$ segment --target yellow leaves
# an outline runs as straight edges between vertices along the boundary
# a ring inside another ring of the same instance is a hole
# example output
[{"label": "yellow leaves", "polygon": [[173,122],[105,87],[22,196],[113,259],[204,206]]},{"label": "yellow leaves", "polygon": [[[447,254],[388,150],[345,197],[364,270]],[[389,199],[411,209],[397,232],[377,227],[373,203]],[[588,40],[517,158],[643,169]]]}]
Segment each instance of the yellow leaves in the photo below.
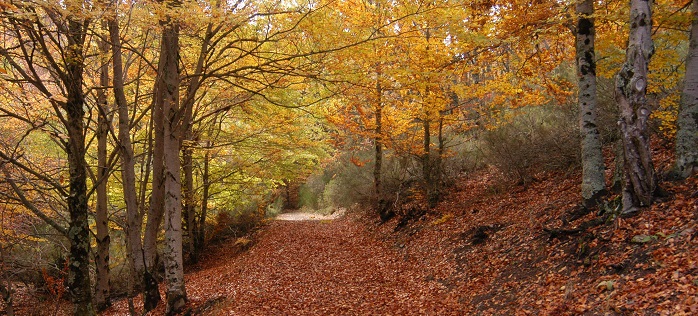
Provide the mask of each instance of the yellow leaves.
[{"label": "yellow leaves", "polygon": [[455,216],[451,213],[446,213],[440,218],[431,222],[432,227],[433,226],[437,226],[445,223],[451,221],[454,217]]},{"label": "yellow leaves", "polygon": [[679,97],[678,93],[674,93],[667,96],[659,101],[659,110],[653,111],[651,117],[657,120],[659,124],[658,129],[665,137],[669,138],[673,138],[676,133],[676,122],[678,113],[679,103]]},{"label": "yellow leaves", "polygon": [[352,155],[350,158],[350,162],[356,166],[359,167],[363,167],[366,163],[368,161],[364,161],[357,157],[352,154]]}]

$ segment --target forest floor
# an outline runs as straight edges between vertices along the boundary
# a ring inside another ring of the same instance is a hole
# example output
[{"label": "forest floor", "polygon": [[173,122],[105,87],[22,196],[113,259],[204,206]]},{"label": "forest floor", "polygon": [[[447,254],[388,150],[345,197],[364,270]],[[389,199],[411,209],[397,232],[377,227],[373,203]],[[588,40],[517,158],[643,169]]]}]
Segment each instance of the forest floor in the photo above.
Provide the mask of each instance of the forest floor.
[{"label": "forest floor", "polygon": [[[669,195],[634,217],[620,218],[578,213],[578,182],[574,176],[546,175],[526,188],[504,185],[491,173],[483,172],[460,180],[439,207],[426,214],[403,214],[383,224],[372,211],[350,211],[342,218],[330,220],[271,221],[249,238],[250,244],[230,240],[211,250],[211,255],[187,273],[188,312],[194,315],[697,315],[698,311],[698,176],[683,182],[666,182],[662,185]],[[114,311],[125,311],[123,303],[116,303]],[[163,313],[160,306],[152,315]]]},{"label": "forest floor", "polygon": [[[626,218],[579,211],[579,174],[538,174],[535,181],[525,186],[507,184],[493,170],[484,170],[457,179],[439,206],[429,212],[420,211],[418,203],[404,206],[402,214],[382,223],[374,210],[350,210],[340,218],[322,218],[317,215],[298,214],[282,215],[296,220],[270,220],[250,236],[225,241],[209,248],[200,263],[189,267],[185,276],[189,301],[185,311],[190,315],[698,315],[698,176],[679,182],[664,182],[660,185],[668,194],[635,216]],[[657,170],[665,170],[672,159],[664,151],[655,153]],[[105,315],[127,315],[126,301],[116,301]],[[165,307],[161,306],[149,315],[162,315]]]}]

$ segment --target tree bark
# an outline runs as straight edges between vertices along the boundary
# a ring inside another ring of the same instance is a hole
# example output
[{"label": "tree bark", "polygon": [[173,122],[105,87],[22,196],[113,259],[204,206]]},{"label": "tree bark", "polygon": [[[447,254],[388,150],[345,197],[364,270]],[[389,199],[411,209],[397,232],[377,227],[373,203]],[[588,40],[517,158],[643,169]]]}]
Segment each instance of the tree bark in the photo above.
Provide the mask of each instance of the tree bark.
[{"label": "tree bark", "polygon": [[[184,178],[183,188],[184,202],[184,212],[188,241],[187,246],[190,256],[191,262],[197,262],[198,254],[196,249],[194,240],[196,219],[195,212],[196,206],[194,196],[194,184],[193,151],[190,145],[184,145],[182,148],[182,163]],[[191,140],[192,136],[191,124],[186,124],[185,130],[186,131],[183,136],[183,140]],[[184,121],[191,121],[191,111],[185,111]]]},{"label": "tree bark", "polygon": [[110,125],[109,119],[110,113],[107,103],[107,87],[109,84],[108,57],[109,46],[106,40],[100,40],[99,47],[102,54],[100,69],[100,87],[97,91],[97,101],[98,115],[97,138],[98,146],[97,155],[98,159],[97,174],[96,202],[95,219],[97,250],[95,254],[95,266],[96,270],[95,279],[95,307],[97,311],[102,311],[111,305],[109,290],[109,283],[110,273],[109,260],[110,240],[108,222],[108,198],[107,194],[108,186],[107,138]]},{"label": "tree bark", "polygon": [[165,231],[164,252],[166,291],[167,302],[166,313],[170,315],[177,313],[186,304],[186,295],[183,274],[182,233],[181,177],[180,172],[181,163],[179,157],[181,138],[182,119],[179,106],[179,87],[180,83],[178,66],[179,44],[179,26],[171,21],[167,21],[163,23],[164,27],[161,42],[160,59],[158,65],[158,79],[160,83],[156,98],[156,107],[163,108],[164,118],[163,126],[164,134],[163,142],[164,156],[164,183]]},{"label": "tree bark", "polygon": [[121,175],[124,199],[126,207],[126,217],[125,242],[130,274],[128,285],[128,297],[134,297],[143,283],[143,276],[145,265],[141,240],[142,221],[139,212],[137,198],[134,153],[130,136],[130,117],[124,89],[123,67],[120,32],[116,15],[116,2],[113,0],[111,4],[112,8],[111,15],[108,19],[109,34],[112,45],[113,91],[118,113],[118,121],[119,131],[118,136],[121,161]]},{"label": "tree bark", "polygon": [[424,152],[422,158],[422,169],[424,184],[426,190],[426,194],[427,206],[430,210],[434,205],[433,201],[433,182],[431,157],[431,132],[430,130],[431,126],[428,114],[425,114],[425,117],[423,121],[423,148]]},{"label": "tree bark", "polygon": [[204,167],[202,179],[203,185],[201,211],[198,218],[197,230],[196,239],[196,247],[199,249],[203,249],[205,245],[205,220],[207,215],[208,207],[208,201],[210,194],[210,175],[209,166],[211,157],[210,156],[210,149],[213,145],[209,142],[207,142],[207,150],[204,157]]},{"label": "tree bark", "polygon": [[444,172],[443,159],[445,152],[445,140],[443,132],[444,124],[444,114],[440,111],[439,116],[438,132],[437,139],[438,143],[437,152],[435,159],[433,163],[434,171],[434,190],[439,193],[444,179]]},{"label": "tree bark", "polygon": [[579,89],[578,104],[580,111],[580,130],[582,138],[581,145],[582,173],[581,195],[585,206],[594,206],[599,202],[599,198],[605,194],[604,163],[601,139],[596,120],[597,116],[596,70],[595,51],[595,29],[593,16],[594,12],[594,5],[592,0],[580,0],[575,7],[579,17],[576,29],[576,50],[578,89]]},{"label": "tree bark", "polygon": [[[65,147],[67,154],[69,169],[69,195],[67,199],[69,215],[69,225],[68,236],[70,243],[70,263],[68,281],[68,286],[74,303],[74,315],[95,315],[92,298],[89,269],[89,255],[90,241],[88,216],[87,183],[87,164],[85,160],[86,150],[84,132],[85,104],[84,93],[82,89],[83,80],[84,58],[83,52],[87,22],[72,17],[68,23],[69,34],[67,34],[68,45],[66,49],[65,68],[66,79],[64,83],[67,94],[67,99],[63,107],[65,114],[64,122],[69,140]],[[80,12],[79,8],[70,7],[68,11],[73,12]]]},{"label": "tree bark", "polygon": [[375,146],[375,161],[373,173],[374,181],[374,189],[375,195],[378,201],[382,200],[381,184],[383,158],[382,119],[382,89],[380,81],[380,71],[377,71],[376,89],[375,118],[375,134],[374,138]]},{"label": "tree bark", "polygon": [[630,31],[625,63],[616,77],[615,92],[620,114],[619,124],[624,152],[624,178],[622,191],[623,201],[623,213],[630,213],[636,211],[637,207],[650,205],[656,188],[656,181],[654,169],[651,157],[649,134],[647,124],[651,111],[646,98],[648,63],[654,52],[654,46],[651,38],[652,26],[651,1],[643,0],[630,0]]},{"label": "tree bark", "polygon": [[698,172],[698,1],[694,0],[692,4],[692,15],[693,19],[691,29],[689,41],[689,49],[686,64],[686,70],[683,90],[681,96],[679,114],[677,120],[677,130],[675,147],[676,157],[674,172],[680,178],[686,178]]},{"label": "tree bark", "polygon": [[157,238],[163,218],[165,210],[164,199],[165,194],[164,175],[164,168],[165,164],[164,157],[165,121],[166,123],[162,93],[168,87],[164,87],[163,74],[159,68],[157,77],[154,87],[155,98],[152,111],[153,128],[152,165],[152,188],[145,230],[143,240],[143,254],[145,263],[144,282],[144,309],[148,311],[153,309],[158,305],[161,300],[156,279],[157,273],[158,256],[157,251]]}]

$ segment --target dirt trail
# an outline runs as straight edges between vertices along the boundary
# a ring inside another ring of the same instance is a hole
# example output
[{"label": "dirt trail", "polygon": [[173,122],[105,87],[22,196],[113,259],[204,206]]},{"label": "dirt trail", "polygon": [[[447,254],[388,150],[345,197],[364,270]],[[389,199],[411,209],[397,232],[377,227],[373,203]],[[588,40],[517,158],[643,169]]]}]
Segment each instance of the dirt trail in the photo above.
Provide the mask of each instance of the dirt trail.
[{"label": "dirt trail", "polygon": [[340,209],[329,215],[325,215],[313,213],[300,212],[302,211],[279,214],[276,218],[276,220],[291,221],[319,220],[332,220],[340,218],[346,213],[346,209]]},{"label": "dirt trail", "polygon": [[211,258],[212,265],[187,275],[187,290],[190,300],[190,305],[195,314],[212,315],[352,315],[362,314],[383,315],[439,315],[460,314],[453,306],[458,305],[445,302],[445,288],[425,275],[400,257],[394,248],[371,236],[362,225],[350,219],[343,218],[331,221],[273,221],[255,237],[256,242],[249,251],[234,258],[225,258],[226,245],[221,248],[220,258]]}]

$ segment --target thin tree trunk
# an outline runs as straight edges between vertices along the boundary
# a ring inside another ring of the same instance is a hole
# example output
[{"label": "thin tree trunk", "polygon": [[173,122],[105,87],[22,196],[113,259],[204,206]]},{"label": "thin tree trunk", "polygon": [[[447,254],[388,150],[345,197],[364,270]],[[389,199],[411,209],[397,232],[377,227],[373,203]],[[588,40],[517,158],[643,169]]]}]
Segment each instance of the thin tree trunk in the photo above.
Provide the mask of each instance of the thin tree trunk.
[{"label": "thin tree trunk", "polygon": [[424,152],[422,158],[422,170],[425,188],[426,190],[427,207],[430,209],[433,205],[432,200],[432,196],[434,192],[432,192],[433,187],[433,183],[431,157],[430,158],[431,153],[430,149],[431,141],[430,120],[429,122],[428,114],[426,114],[423,123],[423,148]]},{"label": "thin tree trunk", "polygon": [[693,19],[689,41],[689,49],[686,64],[686,71],[684,81],[684,85],[681,97],[679,114],[677,119],[676,150],[676,159],[674,171],[680,178],[686,178],[698,172],[698,1],[694,0],[692,6],[692,12]]},{"label": "thin tree trunk", "polygon": [[383,156],[382,119],[382,89],[380,81],[380,71],[377,72],[376,89],[375,118],[375,161],[373,174],[374,178],[374,189],[375,195],[378,200],[382,200],[381,184],[381,180]]},{"label": "thin tree trunk", "polygon": [[580,112],[580,130],[582,138],[581,144],[582,174],[581,195],[585,206],[590,207],[595,206],[599,201],[600,197],[605,194],[604,164],[601,139],[596,120],[597,116],[597,101],[595,47],[594,7],[593,0],[580,0],[575,7],[579,16],[576,31],[576,47],[577,75],[579,92],[578,101]]},{"label": "thin tree trunk", "polygon": [[[184,115],[181,122],[183,126],[181,139],[185,141],[194,141],[193,124],[193,110],[197,92],[201,84],[205,59],[209,52],[209,48],[210,42],[213,36],[213,24],[209,23],[203,40],[193,75],[189,83],[184,101],[182,104]],[[198,255],[194,240],[196,222],[194,194],[193,157],[193,151],[190,143],[182,147],[184,179],[184,208],[185,220],[187,224],[188,246],[192,261],[196,262]],[[220,7],[220,1],[216,1],[216,7]]]},{"label": "thin tree trunk", "polygon": [[199,215],[197,228],[198,228],[196,241],[197,241],[196,247],[199,249],[203,249],[205,245],[205,220],[207,215],[208,207],[208,201],[210,194],[210,177],[209,170],[210,156],[210,152],[208,149],[213,145],[209,142],[207,142],[207,150],[204,157],[204,167],[202,179],[203,183],[202,201],[201,207],[201,211]]},{"label": "thin tree trunk", "polygon": [[135,166],[134,153],[130,136],[130,119],[128,105],[125,97],[120,32],[116,15],[116,2],[111,2],[113,16],[108,19],[109,33],[112,46],[113,90],[119,118],[119,131],[118,136],[121,161],[121,174],[124,199],[126,207],[126,227],[125,232],[126,238],[125,242],[130,274],[128,285],[128,294],[130,298],[134,297],[143,283],[144,263],[143,252],[141,240],[142,221],[139,215],[136,186]]},{"label": "thin tree trunk", "polygon": [[184,285],[183,270],[181,212],[182,214],[181,195],[181,179],[180,170],[181,164],[179,154],[180,148],[182,121],[179,105],[179,88],[180,84],[178,64],[179,46],[179,28],[177,24],[168,21],[163,23],[164,28],[161,43],[160,59],[158,68],[160,87],[156,96],[157,100],[156,105],[162,108],[164,113],[164,136],[163,141],[164,157],[164,187],[165,227],[164,256],[167,304],[166,313],[170,315],[177,313],[186,304],[186,294]]},{"label": "thin tree trunk", "polygon": [[656,180],[651,156],[649,135],[647,125],[651,110],[646,98],[648,63],[654,52],[654,46],[651,38],[652,26],[651,1],[643,0],[630,0],[630,24],[629,43],[626,53],[626,61],[616,77],[616,98],[620,112],[620,118],[619,123],[624,151],[624,179],[622,192],[623,198],[623,213],[630,213],[636,211],[637,207],[650,205],[656,188]]},{"label": "thin tree trunk", "polygon": [[[196,217],[195,210],[196,209],[194,196],[193,155],[192,148],[189,146],[183,146],[182,155],[182,163],[184,178],[183,194],[184,196],[184,212],[188,241],[187,246],[190,256],[191,262],[197,262],[198,256],[194,241]],[[191,136],[191,133],[187,132],[184,137],[188,140]]]},{"label": "thin tree trunk", "polygon": [[[111,305],[110,299],[109,286],[110,271],[109,260],[110,240],[108,222],[108,200],[107,196],[108,184],[107,139],[110,123],[108,120],[110,111],[107,105],[107,87],[109,83],[108,58],[101,58],[100,75],[100,88],[97,92],[98,119],[97,136],[98,147],[97,154],[98,159],[97,174],[98,184],[96,190],[96,200],[95,218],[97,250],[95,254],[95,266],[96,270],[95,279],[95,307],[97,311],[102,311]],[[99,44],[100,50],[103,56],[107,56],[109,49],[108,44],[105,40],[101,40]]]},{"label": "thin tree trunk", "polygon": [[[163,145],[164,133],[164,113],[161,105],[154,104],[152,111],[153,128],[151,132],[154,133],[152,151],[152,186],[145,230],[143,240],[144,271],[143,275],[144,297],[144,310],[149,311],[157,307],[161,299],[158,282],[156,277],[158,272],[157,238],[164,214],[164,149]],[[156,95],[160,89],[159,83],[155,83],[155,90]]]},{"label": "thin tree trunk", "polygon": [[435,158],[434,165],[436,169],[434,172],[434,189],[440,197],[440,192],[444,176],[443,157],[445,150],[445,140],[443,135],[444,119],[444,114],[440,113],[438,128],[438,141],[437,154]]},{"label": "thin tree trunk", "polygon": [[157,238],[163,218],[165,210],[164,200],[165,198],[164,171],[165,163],[164,159],[165,120],[165,111],[161,95],[166,89],[162,77],[162,73],[159,69],[154,87],[155,100],[153,106],[152,112],[153,128],[151,132],[154,134],[152,152],[152,186],[149,206],[143,242],[143,254],[145,263],[144,282],[144,307],[145,311],[149,311],[155,308],[161,300],[158,288],[157,275],[158,256],[157,251]]}]

